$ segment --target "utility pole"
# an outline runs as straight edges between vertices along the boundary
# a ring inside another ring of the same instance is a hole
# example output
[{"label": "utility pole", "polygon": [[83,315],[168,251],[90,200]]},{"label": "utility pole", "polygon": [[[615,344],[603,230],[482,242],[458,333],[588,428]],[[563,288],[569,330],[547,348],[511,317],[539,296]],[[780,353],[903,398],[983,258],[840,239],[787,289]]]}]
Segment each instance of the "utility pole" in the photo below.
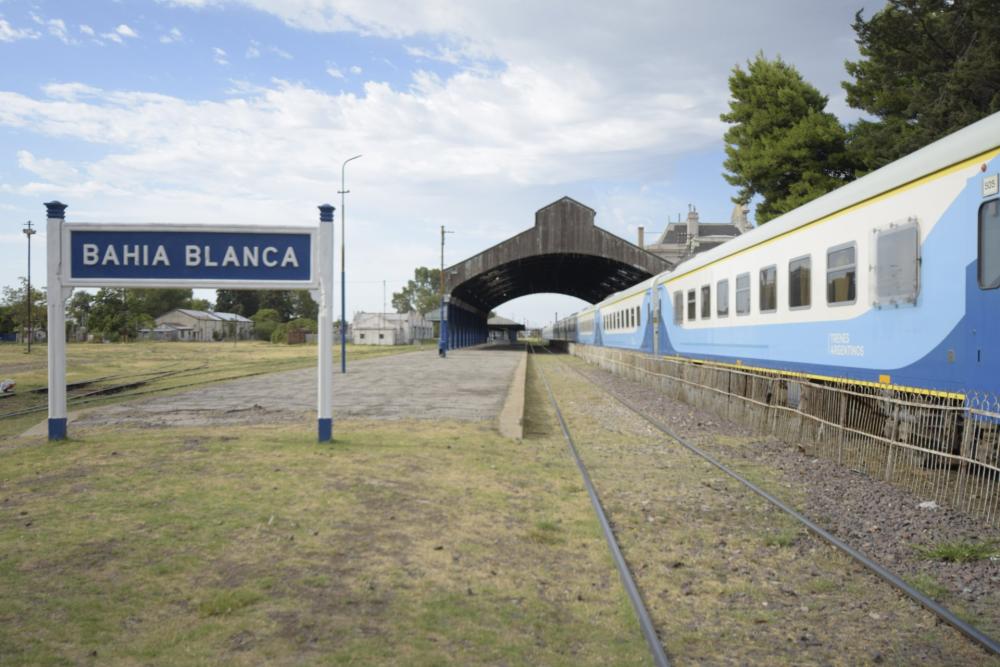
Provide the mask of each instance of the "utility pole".
[{"label": "utility pole", "polygon": [[31,344],[33,335],[32,328],[32,309],[31,286],[31,236],[35,234],[36,230],[32,227],[32,223],[29,219],[25,224],[23,231],[27,238],[27,288],[26,292],[27,312],[27,327],[28,331],[27,354],[31,354]]},{"label": "utility pole", "polygon": [[383,291],[383,304],[382,312],[380,316],[380,340],[382,336],[382,330],[385,326],[386,304],[386,281],[384,280],[382,281]]},{"label": "utility pole", "polygon": [[441,311],[439,330],[439,356],[443,357],[447,357],[447,308],[445,300],[445,282],[444,259],[445,235],[453,232],[445,229],[445,225],[441,225],[441,249],[440,272],[440,289]]},{"label": "utility pole", "polygon": [[341,196],[341,214],[342,222],[341,245],[341,319],[340,327],[341,331],[341,367],[342,373],[346,373],[346,292],[345,259],[346,215],[345,202],[344,195],[350,192],[345,187],[345,174],[346,164],[351,161],[363,157],[359,154],[348,159],[342,163],[342,183],[340,192]]}]

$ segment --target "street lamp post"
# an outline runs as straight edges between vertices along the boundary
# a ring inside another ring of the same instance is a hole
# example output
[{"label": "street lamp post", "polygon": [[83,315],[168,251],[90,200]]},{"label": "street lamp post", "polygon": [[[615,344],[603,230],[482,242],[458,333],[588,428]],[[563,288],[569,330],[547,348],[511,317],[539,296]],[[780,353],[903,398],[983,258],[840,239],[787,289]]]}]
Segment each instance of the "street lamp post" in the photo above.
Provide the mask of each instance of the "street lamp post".
[{"label": "street lamp post", "polygon": [[346,373],[346,289],[345,256],[346,216],[345,200],[344,195],[349,192],[345,186],[345,176],[346,164],[351,161],[362,157],[361,153],[346,160],[342,163],[342,183],[340,192],[341,196],[341,217],[342,223],[341,246],[341,321],[340,325],[341,333],[341,367],[342,373]]},{"label": "street lamp post", "polygon": [[32,324],[32,310],[31,287],[31,236],[35,234],[36,230],[32,227],[32,223],[29,219],[25,224],[23,231],[27,238],[27,286],[26,293],[27,315],[28,340],[27,343],[27,353],[31,354]]}]

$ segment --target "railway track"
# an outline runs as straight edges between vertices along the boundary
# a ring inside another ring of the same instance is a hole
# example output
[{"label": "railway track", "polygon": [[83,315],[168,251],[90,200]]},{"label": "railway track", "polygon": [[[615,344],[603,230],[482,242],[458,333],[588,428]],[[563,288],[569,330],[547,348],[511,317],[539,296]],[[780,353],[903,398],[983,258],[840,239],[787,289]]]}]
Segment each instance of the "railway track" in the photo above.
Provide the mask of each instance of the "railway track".
[{"label": "railway track", "polygon": [[[956,629],[978,646],[994,655],[1000,655],[1000,642],[960,618],[953,612],[905,582],[902,578],[835,536],[772,494],[747,479],[699,447],[691,443],[655,417],[648,414],[614,392],[598,385],[578,369],[561,360],[547,348],[541,348],[562,367],[584,380],[586,384],[614,400],[691,454],[701,459],[778,509],[824,542],[832,546],[909,598],[931,612],[940,620]],[[616,562],[624,582],[626,577],[622,569],[632,577],[623,558],[619,564],[620,548],[603,512],[583,461],[579,455],[554,393],[540,364],[538,369],[563,432],[586,484],[613,554],[617,552]],[[650,637],[656,638],[654,629],[647,633],[641,614],[648,613],[643,606],[640,612],[641,595],[636,588],[634,593],[629,589],[629,595],[640,619],[644,634],[657,661]],[[531,354],[538,354],[537,346],[531,346]]]}]

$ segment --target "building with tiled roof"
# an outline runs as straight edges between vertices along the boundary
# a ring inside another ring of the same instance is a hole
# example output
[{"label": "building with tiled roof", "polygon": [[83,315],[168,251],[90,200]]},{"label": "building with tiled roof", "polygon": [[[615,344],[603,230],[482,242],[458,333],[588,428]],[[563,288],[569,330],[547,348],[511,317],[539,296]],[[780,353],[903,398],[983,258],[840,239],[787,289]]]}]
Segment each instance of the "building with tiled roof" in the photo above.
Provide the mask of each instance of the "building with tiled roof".
[{"label": "building with tiled roof", "polygon": [[747,209],[739,205],[735,207],[729,223],[709,223],[700,221],[699,215],[695,206],[690,206],[686,220],[670,222],[654,243],[644,244],[644,228],[640,226],[638,245],[676,265],[682,261],[698,253],[717,246],[747,231],[752,228],[747,217]]}]

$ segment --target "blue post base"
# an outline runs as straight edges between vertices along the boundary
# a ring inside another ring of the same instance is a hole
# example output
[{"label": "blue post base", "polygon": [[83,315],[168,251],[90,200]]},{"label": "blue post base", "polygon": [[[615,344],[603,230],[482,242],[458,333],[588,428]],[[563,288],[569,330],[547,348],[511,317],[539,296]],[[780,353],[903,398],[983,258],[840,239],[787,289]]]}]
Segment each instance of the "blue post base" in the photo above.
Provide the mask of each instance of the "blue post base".
[{"label": "blue post base", "polygon": [[63,440],[67,438],[67,418],[50,418],[48,421],[48,438],[50,441],[59,440]]},{"label": "blue post base", "polygon": [[330,418],[318,418],[318,442],[328,442],[332,441],[332,436],[333,420]]}]

